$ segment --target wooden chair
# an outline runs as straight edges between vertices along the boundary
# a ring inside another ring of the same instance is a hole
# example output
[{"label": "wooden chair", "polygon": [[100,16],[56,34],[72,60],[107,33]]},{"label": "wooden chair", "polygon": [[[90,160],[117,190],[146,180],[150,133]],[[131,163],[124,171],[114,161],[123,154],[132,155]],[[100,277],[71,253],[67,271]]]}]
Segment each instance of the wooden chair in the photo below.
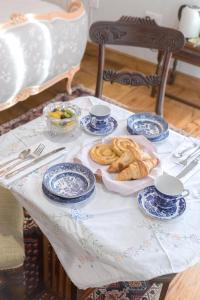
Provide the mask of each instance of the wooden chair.
[{"label": "wooden chair", "polygon": [[24,254],[23,231],[23,210],[22,208],[13,196],[10,191],[0,187],[0,299],[18,300],[22,300],[25,298],[24,275],[23,270],[23,266],[25,254]]},{"label": "wooden chair", "polygon": [[[93,42],[99,45],[98,69],[95,96],[102,98],[103,81],[109,81],[112,83],[119,83],[124,85],[139,86],[149,86],[153,87],[157,86],[158,90],[156,98],[156,113],[162,115],[167,78],[170,62],[173,53],[181,49],[184,45],[184,36],[180,31],[173,29],[158,26],[155,21],[149,18],[140,18],[123,16],[117,21],[101,21],[93,23],[90,28],[90,37]],[[140,47],[159,50],[164,53],[162,65],[159,74],[150,75],[134,72],[133,73],[127,72],[120,72],[109,70],[104,70],[105,52],[105,45],[122,45]]]},{"label": "wooden chair", "polygon": [[196,265],[190,268],[185,271],[178,274],[175,277],[170,284],[165,300],[199,300],[200,298],[200,286],[199,281],[200,283],[200,264],[196,264]]}]

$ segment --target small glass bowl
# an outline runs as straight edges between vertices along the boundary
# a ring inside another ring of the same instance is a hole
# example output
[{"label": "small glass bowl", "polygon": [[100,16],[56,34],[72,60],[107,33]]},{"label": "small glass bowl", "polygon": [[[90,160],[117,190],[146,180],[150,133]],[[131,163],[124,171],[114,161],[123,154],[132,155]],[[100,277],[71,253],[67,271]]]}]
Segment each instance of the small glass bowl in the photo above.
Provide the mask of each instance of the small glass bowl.
[{"label": "small glass bowl", "polygon": [[[65,102],[54,102],[56,103],[51,103],[48,105],[43,109],[43,113],[46,118],[47,125],[49,132],[50,130],[51,135],[61,135],[69,133],[75,129],[78,126],[79,122],[79,117],[81,113],[81,111],[79,107],[78,106],[69,104]],[[59,119],[49,116],[49,113],[54,111],[55,109],[64,110],[66,109],[71,111],[73,113],[73,117]]]}]

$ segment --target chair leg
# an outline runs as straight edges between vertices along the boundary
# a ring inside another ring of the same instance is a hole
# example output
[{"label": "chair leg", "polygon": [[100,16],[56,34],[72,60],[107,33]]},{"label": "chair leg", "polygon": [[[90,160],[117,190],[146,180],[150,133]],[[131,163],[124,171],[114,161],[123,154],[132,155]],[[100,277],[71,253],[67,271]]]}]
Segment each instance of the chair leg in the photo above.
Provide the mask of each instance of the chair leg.
[{"label": "chair leg", "polygon": [[[157,63],[156,70],[155,74],[158,75],[160,70],[161,65],[163,57],[163,55],[162,51],[159,51],[158,54],[157,59]],[[156,86],[153,86],[151,92],[151,97],[155,97],[157,91]]]},{"label": "chair leg", "polygon": [[170,282],[164,282],[162,286],[161,292],[160,295],[159,300],[164,300],[169,286]]},{"label": "chair leg", "polygon": [[78,67],[70,71],[67,75],[68,80],[67,78],[66,89],[67,92],[70,96],[72,93],[72,87],[71,87],[73,79],[76,73],[80,68],[79,65]]},{"label": "chair leg", "polygon": [[179,61],[175,59],[173,63],[173,66],[169,73],[168,82],[168,84],[173,84],[175,82],[176,74],[176,70],[178,62]]},{"label": "chair leg", "polygon": [[7,281],[3,271],[0,271],[0,300],[6,300],[8,299],[7,290]]},{"label": "chair leg", "polygon": [[5,272],[8,282],[8,287],[10,298],[8,299],[13,300],[17,300],[15,299],[21,300],[25,300],[25,287],[24,272],[23,267],[22,267],[14,269],[10,270],[9,270]]}]

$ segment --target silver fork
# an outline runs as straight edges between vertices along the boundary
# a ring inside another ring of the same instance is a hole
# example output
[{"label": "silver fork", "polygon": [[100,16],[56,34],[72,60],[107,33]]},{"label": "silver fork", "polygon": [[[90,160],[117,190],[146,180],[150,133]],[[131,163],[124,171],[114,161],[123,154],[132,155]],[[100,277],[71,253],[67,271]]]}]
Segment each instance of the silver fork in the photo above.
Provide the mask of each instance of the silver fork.
[{"label": "silver fork", "polygon": [[197,148],[184,159],[179,161],[178,163],[184,165],[182,166],[186,166],[188,162],[189,159],[197,154],[199,154],[200,152],[200,144]]},{"label": "silver fork", "polygon": [[195,146],[195,142],[194,144],[187,147],[181,151],[177,152],[176,152],[172,155],[177,158],[179,158],[183,157],[185,153],[197,146],[196,144]]},{"label": "silver fork", "polygon": [[40,155],[43,151],[45,149],[45,145],[41,143],[41,145],[40,143],[36,149],[35,149],[33,153],[30,154],[27,158],[17,162],[14,164],[13,164],[5,169],[4,168],[1,172],[0,170],[0,176],[3,176],[17,166],[28,160],[32,158],[36,158],[40,156]]}]

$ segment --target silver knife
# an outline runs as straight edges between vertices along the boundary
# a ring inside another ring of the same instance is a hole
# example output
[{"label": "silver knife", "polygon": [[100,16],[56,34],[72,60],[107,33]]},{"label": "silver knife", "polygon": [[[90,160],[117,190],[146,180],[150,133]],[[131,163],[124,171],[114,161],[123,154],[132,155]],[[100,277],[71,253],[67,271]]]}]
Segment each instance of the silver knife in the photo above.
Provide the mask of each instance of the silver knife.
[{"label": "silver knife", "polygon": [[189,172],[197,165],[198,165],[200,159],[200,155],[199,155],[189,163],[176,177],[180,179],[181,178],[183,177]]},{"label": "silver knife", "polygon": [[44,155],[34,160],[28,164],[12,172],[8,173],[5,177],[7,179],[15,175],[29,167],[33,166],[37,163],[43,160],[44,159],[45,159],[51,155],[52,155],[56,153],[65,149],[66,149],[66,147],[62,147],[60,148],[59,148],[47,153]]}]

